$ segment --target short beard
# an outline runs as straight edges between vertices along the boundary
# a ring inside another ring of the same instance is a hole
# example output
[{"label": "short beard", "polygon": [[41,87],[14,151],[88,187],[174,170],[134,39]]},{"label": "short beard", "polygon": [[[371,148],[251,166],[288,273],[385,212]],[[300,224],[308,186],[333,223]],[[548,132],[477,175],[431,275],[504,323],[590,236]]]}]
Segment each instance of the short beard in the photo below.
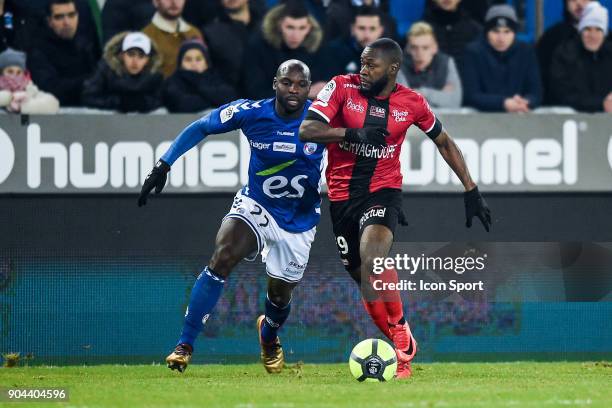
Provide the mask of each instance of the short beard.
[{"label": "short beard", "polygon": [[387,85],[389,81],[388,77],[383,77],[378,81],[372,84],[370,88],[371,89],[365,89],[361,87],[360,86],[360,91],[364,96],[369,97],[374,97],[379,95],[384,89]]}]

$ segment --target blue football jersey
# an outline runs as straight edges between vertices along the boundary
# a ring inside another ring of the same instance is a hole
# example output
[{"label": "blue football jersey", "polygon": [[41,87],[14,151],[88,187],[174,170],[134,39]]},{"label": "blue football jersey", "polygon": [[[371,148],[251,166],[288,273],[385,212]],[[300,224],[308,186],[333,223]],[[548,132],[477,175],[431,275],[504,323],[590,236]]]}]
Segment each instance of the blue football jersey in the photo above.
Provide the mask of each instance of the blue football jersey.
[{"label": "blue football jersey", "polygon": [[301,232],[309,230],[318,224],[320,216],[320,183],[323,153],[326,145],[307,142],[303,143],[299,139],[299,127],[307,112],[311,102],[306,103],[300,119],[288,119],[278,116],[274,108],[275,98],[257,101],[241,99],[219,107],[192,124],[182,132],[161,159],[171,164],[181,155],[208,135],[241,129],[248,140],[251,150],[247,185],[243,187],[242,193],[254,199],[270,213],[281,228],[290,232]]}]

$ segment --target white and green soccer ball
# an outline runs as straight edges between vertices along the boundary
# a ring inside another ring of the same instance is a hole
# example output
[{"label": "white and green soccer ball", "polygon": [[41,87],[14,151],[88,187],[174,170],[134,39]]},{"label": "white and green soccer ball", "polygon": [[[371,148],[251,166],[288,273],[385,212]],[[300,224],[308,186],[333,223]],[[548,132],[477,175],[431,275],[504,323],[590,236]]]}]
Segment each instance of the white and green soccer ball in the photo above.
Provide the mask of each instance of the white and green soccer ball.
[{"label": "white and green soccer ball", "polygon": [[397,357],[394,348],[385,341],[377,339],[366,339],[357,344],[352,350],[349,361],[349,367],[353,376],[360,382],[364,381],[373,382],[390,380],[395,376],[397,368]]}]

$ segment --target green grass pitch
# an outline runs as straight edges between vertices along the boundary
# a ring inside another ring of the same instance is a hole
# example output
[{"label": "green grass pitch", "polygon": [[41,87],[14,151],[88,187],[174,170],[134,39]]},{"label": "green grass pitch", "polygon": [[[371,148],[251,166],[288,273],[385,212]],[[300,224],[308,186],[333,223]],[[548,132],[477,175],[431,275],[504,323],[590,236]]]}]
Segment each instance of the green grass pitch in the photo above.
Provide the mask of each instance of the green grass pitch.
[{"label": "green grass pitch", "polygon": [[0,368],[0,387],[68,388],[70,401],[62,403],[10,403],[0,402],[0,406],[26,407],[30,406],[49,407],[55,406],[76,407],[223,407],[250,408],[271,407],[282,408],[351,407],[385,408],[398,407],[553,407],[559,406],[612,407],[612,363],[600,362],[570,362],[548,363],[521,362],[517,363],[450,363],[416,364],[412,379],[382,383],[358,383],[350,375],[347,364],[303,364],[289,365],[281,375],[268,375],[260,365],[191,365],[183,375],[172,371],[161,365],[120,365]]}]

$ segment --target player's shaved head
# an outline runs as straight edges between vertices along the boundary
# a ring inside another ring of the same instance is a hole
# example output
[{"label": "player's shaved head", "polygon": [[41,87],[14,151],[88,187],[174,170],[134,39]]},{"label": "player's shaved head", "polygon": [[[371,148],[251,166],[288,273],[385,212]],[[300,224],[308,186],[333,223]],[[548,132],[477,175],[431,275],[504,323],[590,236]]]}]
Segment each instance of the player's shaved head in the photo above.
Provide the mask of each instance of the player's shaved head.
[{"label": "player's shaved head", "polygon": [[273,88],[276,93],[276,99],[275,108],[280,116],[291,117],[300,115],[308,98],[311,82],[311,76],[309,67],[301,61],[296,59],[292,59],[284,62],[278,67],[273,83]]},{"label": "player's shaved head", "polygon": [[311,76],[309,67],[301,61],[296,59],[292,59],[284,62],[278,67],[276,74],[276,78],[286,77],[292,72],[301,72],[306,80],[309,81],[311,80]]},{"label": "player's shaved head", "polygon": [[395,41],[391,39],[387,38],[381,38],[376,40],[367,46],[368,48],[379,51],[381,56],[390,64],[394,63],[401,64],[403,56],[402,49],[399,44]]}]

